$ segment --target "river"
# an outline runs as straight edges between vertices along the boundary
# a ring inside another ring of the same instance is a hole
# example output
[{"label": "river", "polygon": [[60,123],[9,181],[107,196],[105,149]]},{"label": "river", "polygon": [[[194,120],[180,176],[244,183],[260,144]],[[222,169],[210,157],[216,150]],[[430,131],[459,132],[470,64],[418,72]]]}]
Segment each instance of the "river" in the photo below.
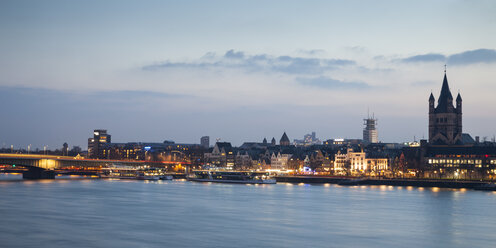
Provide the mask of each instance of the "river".
[{"label": "river", "polygon": [[496,210],[496,193],[467,190],[381,186],[354,186],[350,187],[325,184],[317,185],[301,184],[251,185],[204,183],[181,181],[158,181],[106,180],[70,177],[66,179],[23,181],[20,175],[0,174],[0,247],[214,247],[493,247],[496,243]]}]

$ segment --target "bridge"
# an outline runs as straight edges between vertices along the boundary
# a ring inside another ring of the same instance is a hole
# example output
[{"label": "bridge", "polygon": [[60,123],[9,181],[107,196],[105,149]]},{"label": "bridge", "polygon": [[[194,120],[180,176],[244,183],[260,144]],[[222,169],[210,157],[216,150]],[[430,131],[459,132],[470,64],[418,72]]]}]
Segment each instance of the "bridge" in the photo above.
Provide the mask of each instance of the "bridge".
[{"label": "bridge", "polygon": [[0,153],[0,164],[9,165],[22,166],[28,168],[28,171],[23,173],[23,178],[28,179],[51,179],[55,178],[55,170],[69,167],[88,168],[99,168],[115,164],[134,166],[138,166],[147,165],[151,167],[155,167],[162,168],[168,165],[182,165],[189,166],[190,162],[170,161],[158,161],[136,160],[122,160],[100,159],[89,159],[78,156],[74,157],[66,156],[46,155],[26,154],[4,154]]}]

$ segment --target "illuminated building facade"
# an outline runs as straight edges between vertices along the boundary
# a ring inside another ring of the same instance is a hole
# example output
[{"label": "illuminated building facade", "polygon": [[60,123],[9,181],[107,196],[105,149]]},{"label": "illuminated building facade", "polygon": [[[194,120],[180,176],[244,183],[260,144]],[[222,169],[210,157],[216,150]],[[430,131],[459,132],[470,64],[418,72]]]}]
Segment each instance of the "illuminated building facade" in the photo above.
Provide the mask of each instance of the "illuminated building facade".
[{"label": "illuminated building facade", "polygon": [[216,142],[216,143],[211,153],[205,153],[204,156],[206,161],[210,166],[215,167],[220,167],[232,169],[234,167],[235,161],[235,155],[232,148],[231,143],[227,142]]},{"label": "illuminated building facade", "polygon": [[381,156],[372,156],[366,153],[362,150],[359,152],[354,152],[352,148],[348,148],[346,153],[342,153],[339,151],[335,154],[334,159],[334,171],[339,174],[344,174],[347,169],[352,174],[357,174],[378,175],[382,174],[389,169],[388,162],[388,158]]},{"label": "illuminated building facade", "polygon": [[88,154],[89,158],[98,159],[102,159],[107,158],[108,155],[103,147],[105,146],[105,144],[111,143],[111,135],[107,134],[107,130],[101,129],[96,129],[98,130],[94,130],[94,134],[93,138],[89,138],[88,141]]},{"label": "illuminated building facade", "polygon": [[280,152],[276,154],[274,153],[272,154],[271,159],[271,169],[278,170],[287,170],[288,168],[288,162],[292,155],[290,154],[281,154]]},{"label": "illuminated building facade", "polygon": [[484,145],[480,145],[468,147],[456,146],[458,147],[427,147],[425,153],[425,163],[427,166],[425,176],[431,178],[454,179],[464,179],[469,180],[478,179],[492,180],[496,179],[496,148],[495,144],[486,144]]}]

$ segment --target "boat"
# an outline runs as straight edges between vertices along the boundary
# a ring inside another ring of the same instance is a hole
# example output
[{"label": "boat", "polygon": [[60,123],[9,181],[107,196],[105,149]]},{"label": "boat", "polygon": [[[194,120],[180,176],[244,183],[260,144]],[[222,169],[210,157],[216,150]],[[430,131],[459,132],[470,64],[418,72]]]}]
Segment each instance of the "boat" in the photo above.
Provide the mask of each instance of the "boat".
[{"label": "boat", "polygon": [[257,171],[249,171],[211,170],[195,170],[192,174],[188,175],[187,180],[191,181],[204,182],[234,183],[255,184],[275,184],[276,180],[270,177],[269,172]]},{"label": "boat", "polygon": [[160,178],[160,176],[151,171],[142,170],[138,170],[136,174],[136,178],[134,179],[143,180],[159,180]]},{"label": "boat", "polygon": [[163,175],[159,176],[159,179],[162,180],[172,180],[173,178],[173,176],[171,175]]},{"label": "boat", "polygon": [[360,185],[366,180],[362,179],[345,179],[347,180],[343,180],[338,183],[338,185],[347,186],[353,186]]},{"label": "boat", "polygon": [[102,168],[101,173],[100,171],[99,176],[100,178],[119,179],[135,179],[137,174],[137,168],[131,166],[119,165],[110,165],[112,166]]},{"label": "boat", "polygon": [[485,184],[479,185],[474,187],[473,189],[475,190],[492,191],[496,191],[496,184],[492,183],[487,183]]},{"label": "boat", "polygon": [[160,176],[153,170],[140,169],[132,166],[120,165],[113,165],[108,167],[104,167],[99,175],[100,178],[119,179],[127,179],[148,180],[159,180]]}]

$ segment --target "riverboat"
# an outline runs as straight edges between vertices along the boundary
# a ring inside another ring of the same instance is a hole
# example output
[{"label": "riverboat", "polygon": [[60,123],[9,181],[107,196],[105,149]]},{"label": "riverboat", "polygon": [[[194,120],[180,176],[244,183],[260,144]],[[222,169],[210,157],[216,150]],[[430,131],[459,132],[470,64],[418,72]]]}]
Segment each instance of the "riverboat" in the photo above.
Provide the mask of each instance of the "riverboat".
[{"label": "riverboat", "polygon": [[173,176],[171,175],[163,175],[159,176],[159,179],[162,180],[172,180],[173,178]]},{"label": "riverboat", "polygon": [[127,179],[148,180],[159,180],[160,176],[156,172],[152,170],[145,170],[130,166],[118,165],[114,165],[114,166],[102,168],[100,175],[99,173],[100,178],[119,179]]},{"label": "riverboat", "polygon": [[269,172],[249,171],[231,171],[209,170],[198,170],[187,176],[187,180],[191,181],[204,182],[234,183],[255,184],[275,184],[276,180],[270,177]]}]

